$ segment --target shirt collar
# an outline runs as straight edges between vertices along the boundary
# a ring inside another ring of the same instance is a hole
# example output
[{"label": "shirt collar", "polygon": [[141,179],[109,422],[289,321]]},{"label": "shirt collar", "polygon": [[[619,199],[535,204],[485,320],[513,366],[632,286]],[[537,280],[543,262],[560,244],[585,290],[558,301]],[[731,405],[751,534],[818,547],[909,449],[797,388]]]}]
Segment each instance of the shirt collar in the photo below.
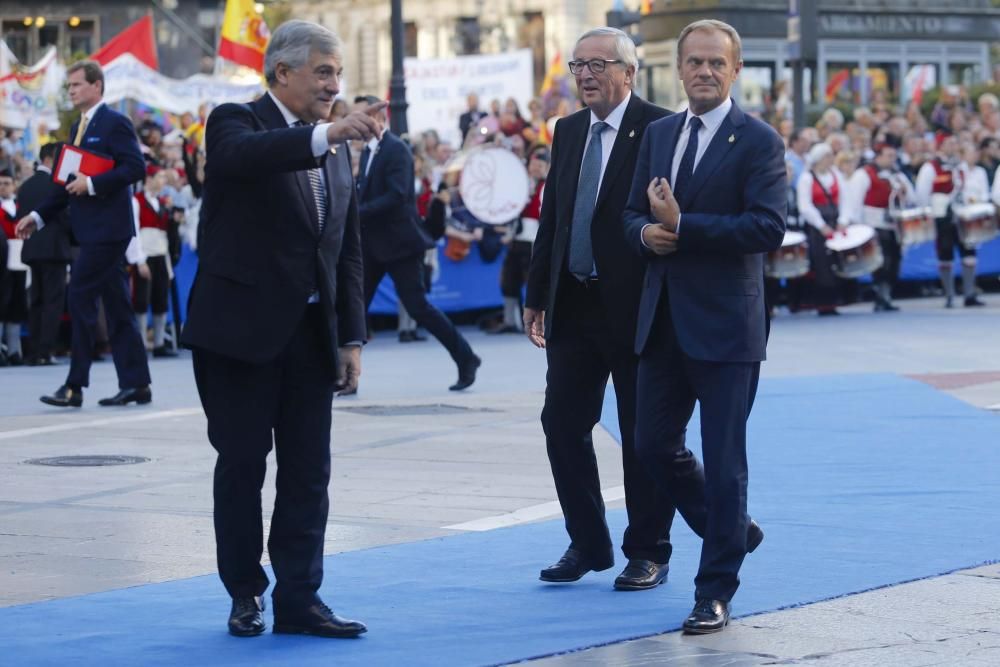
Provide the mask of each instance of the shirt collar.
[{"label": "shirt collar", "polygon": [[52,172],[51,168],[41,164],[40,164],[36,166],[36,171],[40,171],[46,173],[51,174]]},{"label": "shirt collar", "polygon": [[96,113],[104,104],[103,99],[94,106],[88,111],[82,115],[82,120],[87,123],[91,121]]},{"label": "shirt collar", "polygon": [[[733,103],[731,98],[726,98],[722,104],[712,110],[698,116],[702,122],[706,130],[712,132],[716,131],[730,111],[732,107]],[[694,115],[688,108],[685,124]]]},{"label": "shirt collar", "polygon": [[[624,99],[603,121],[607,124],[617,133],[622,123],[625,112],[631,98],[631,90]],[[592,110],[590,116],[590,125],[592,126],[600,120]]]},{"label": "shirt collar", "polygon": [[276,105],[281,113],[285,121],[287,126],[293,126],[301,120],[293,113],[274,95],[268,90],[268,95]]},{"label": "shirt collar", "polygon": [[381,141],[384,137],[386,132],[388,131],[388,127],[384,127],[380,135],[369,140],[366,146],[372,153],[376,152],[379,146]]}]

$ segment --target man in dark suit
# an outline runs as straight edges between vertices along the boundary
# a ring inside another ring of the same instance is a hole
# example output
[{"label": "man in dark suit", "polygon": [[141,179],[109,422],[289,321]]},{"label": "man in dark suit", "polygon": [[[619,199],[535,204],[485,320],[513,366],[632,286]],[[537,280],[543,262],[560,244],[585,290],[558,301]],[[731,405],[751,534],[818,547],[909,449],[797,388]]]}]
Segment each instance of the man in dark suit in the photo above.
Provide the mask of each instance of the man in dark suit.
[{"label": "man in dark suit", "polygon": [[265,630],[263,594],[270,583],[261,565],[263,542],[261,495],[268,453],[275,445],[278,470],[268,549],[277,582],[272,594],[275,632],[351,638],[366,631],[364,624],[338,617],[317,596],[323,577],[323,546],[329,503],[331,404],[337,386],[355,387],[360,373],[360,348],[365,338],[362,263],[357,206],[346,139],[367,139],[378,130],[373,117],[358,111],[334,123],[319,122],[328,119],[342,73],[341,42],[330,30],[313,23],[295,20],[277,27],[266,50],[264,69],[269,91],[252,104],[223,104],[213,111],[207,124],[204,193],[200,219],[199,268],[192,290],[182,342],[193,350],[194,374],[207,419],[209,440],[218,453],[214,477],[215,525],[219,573],[233,602],[227,627],[236,636],[257,636]]},{"label": "man in dark suit", "polygon": [[[52,356],[65,303],[67,266],[71,260],[69,223],[66,211],[62,211],[40,230],[25,241],[22,252],[22,260],[31,267],[32,283],[30,289],[30,329],[33,340],[34,353],[29,365],[53,365],[55,361]],[[51,172],[62,144],[54,142],[41,147],[39,155],[40,161],[34,174],[21,185],[18,194],[22,209],[28,211],[35,210],[50,198],[55,197],[59,186],[53,182]]]},{"label": "man in dark suit", "polygon": [[635,259],[625,240],[621,219],[640,142],[647,125],[669,113],[640,99],[631,91],[638,64],[634,44],[625,32],[612,28],[599,28],[584,34],[577,42],[570,67],[586,108],[556,123],[549,175],[530,267],[524,313],[525,330],[536,347],[545,348],[548,365],[547,384],[542,419],[554,481],[571,542],[561,560],[541,572],[540,579],[551,582],[574,582],[590,570],[601,571],[614,565],[613,546],[606,520],[591,432],[600,419],[608,376],[614,379],[621,436],[628,525],[621,548],[630,562],[614,583],[618,590],[652,589],[666,579],[670,554],[669,530],[674,512],[636,460],[634,445],[637,357],[633,351],[636,316],[644,263]]},{"label": "man in dark suit", "polygon": [[98,299],[103,300],[114,362],[120,389],[116,396],[99,400],[101,406],[122,406],[132,402],[144,405],[152,400],[146,351],[132,311],[124,259],[126,247],[135,233],[132,205],[132,184],[143,178],[144,164],[131,120],[103,104],[104,78],[100,65],[93,61],[81,61],[68,67],[66,84],[71,102],[81,113],[81,119],[69,129],[73,144],[86,150],[113,159],[114,166],[109,171],[93,176],[78,175],[19,222],[18,233],[24,238],[54,219],[68,206],[71,229],[80,246],[80,252],[73,264],[69,292],[69,309],[72,320],[72,358],[67,380],[53,395],[40,397],[43,403],[61,407],[81,407],[83,398],[82,388],[88,386],[98,314]]},{"label": "man in dark suit", "polygon": [[[680,76],[689,99],[689,111],[652,123],[643,137],[625,219],[626,233],[635,252],[650,258],[640,302],[635,348],[639,355],[636,450],[645,467],[667,492],[686,521],[703,540],[693,611],[683,624],[688,633],[707,633],[723,629],[729,620],[729,603],[739,583],[738,572],[746,553],[754,551],[764,534],[747,513],[746,423],[754,400],[766,343],[763,268],[763,254],[781,246],[785,225],[787,184],[782,141],[771,127],[741,112],[728,93],[742,66],[739,34],[725,22],[698,21],[683,29],[678,41]],[[685,446],[685,431],[697,400],[699,404],[704,468]]]},{"label": "man in dark suit", "polygon": [[[467,341],[445,315],[427,300],[424,284],[424,252],[434,244],[420,228],[415,196],[413,157],[409,147],[385,127],[379,137],[373,137],[361,153],[357,183],[364,255],[365,307],[371,303],[378,285],[387,273],[392,279],[398,298],[412,318],[432,335],[447,349],[458,368],[458,379],[449,389],[453,391],[464,390],[473,384],[481,361]],[[355,104],[368,105],[381,104],[373,95],[356,98]],[[384,126],[386,121],[384,112],[380,112],[377,119]]]},{"label": "man in dark suit", "polygon": [[462,137],[462,143],[464,144],[469,131],[478,124],[479,120],[488,114],[478,109],[478,103],[479,101],[477,93],[470,93],[467,97],[467,111],[460,115],[459,127]]}]

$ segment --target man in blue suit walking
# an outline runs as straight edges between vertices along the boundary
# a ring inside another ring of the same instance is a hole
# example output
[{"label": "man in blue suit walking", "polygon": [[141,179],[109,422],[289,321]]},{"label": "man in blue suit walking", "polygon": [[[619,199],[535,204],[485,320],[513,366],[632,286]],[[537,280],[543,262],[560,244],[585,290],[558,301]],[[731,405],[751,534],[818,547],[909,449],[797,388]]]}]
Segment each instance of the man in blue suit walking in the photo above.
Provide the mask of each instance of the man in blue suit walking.
[{"label": "man in blue suit walking", "polygon": [[[763,531],[747,514],[746,422],[753,403],[766,344],[763,268],[763,254],[780,246],[785,228],[787,186],[781,139],[771,127],[741,112],[728,93],[742,66],[740,37],[733,27],[719,21],[703,20],[687,25],[678,38],[679,73],[689,100],[688,110],[649,124],[642,142],[624,223],[631,247],[650,259],[641,296],[635,348],[640,357],[637,385],[636,451],[638,455],[703,542],[693,610],[684,623],[686,633],[707,633],[722,630],[729,621],[729,603],[739,585],[738,572],[744,557],[762,542]],[[685,446],[685,432],[697,400],[700,406],[704,467]]]},{"label": "man in blue suit walking", "polygon": [[70,137],[74,145],[112,159],[114,167],[99,175],[87,176],[79,175],[19,222],[16,233],[25,239],[68,206],[71,230],[80,245],[79,255],[73,264],[69,292],[69,309],[72,319],[72,357],[67,381],[54,394],[41,397],[42,402],[61,407],[81,407],[83,398],[82,388],[88,386],[99,298],[104,301],[114,362],[119,382],[119,391],[115,396],[99,401],[100,405],[125,405],[132,402],[142,404],[151,402],[150,378],[145,350],[131,307],[124,263],[125,250],[134,234],[131,185],[144,177],[144,163],[131,120],[107,107],[103,102],[104,78],[100,65],[93,61],[81,61],[68,67],[66,82],[70,101],[81,114],[80,120],[70,128]]}]

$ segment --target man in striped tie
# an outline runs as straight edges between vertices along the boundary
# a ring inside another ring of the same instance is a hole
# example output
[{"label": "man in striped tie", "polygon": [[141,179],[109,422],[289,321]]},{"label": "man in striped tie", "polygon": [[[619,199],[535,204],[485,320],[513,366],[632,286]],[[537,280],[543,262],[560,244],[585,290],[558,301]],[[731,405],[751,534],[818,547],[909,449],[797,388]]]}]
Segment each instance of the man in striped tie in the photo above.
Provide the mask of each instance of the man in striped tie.
[{"label": "man in striped tie", "polygon": [[327,123],[342,73],[341,43],[331,30],[297,19],[275,29],[264,59],[268,92],[252,104],[223,104],[212,113],[206,128],[207,157],[198,273],[190,297],[189,318],[181,341],[192,348],[195,378],[208,422],[209,440],[218,453],[214,476],[215,526],[220,577],[232,599],[228,632],[245,638],[265,631],[263,595],[270,583],[261,564],[263,541],[261,494],[269,449],[276,448],[278,472],[268,548],[276,579],[273,595],[274,632],[350,638],[366,631],[364,624],[338,617],[316,595],[323,579],[323,546],[329,503],[331,404],[336,389],[356,387],[360,369],[360,348],[366,336],[358,211],[346,140],[367,140],[379,131],[376,106]]}]

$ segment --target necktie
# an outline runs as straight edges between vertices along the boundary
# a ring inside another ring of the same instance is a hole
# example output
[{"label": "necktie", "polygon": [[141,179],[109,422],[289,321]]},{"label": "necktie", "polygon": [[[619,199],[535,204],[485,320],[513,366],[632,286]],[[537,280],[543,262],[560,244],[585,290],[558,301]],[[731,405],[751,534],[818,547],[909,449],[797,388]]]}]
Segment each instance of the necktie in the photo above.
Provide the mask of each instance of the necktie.
[{"label": "necktie", "polygon": [[363,186],[367,179],[368,171],[368,166],[371,159],[371,149],[366,145],[361,154],[359,164],[359,171],[357,179],[357,185],[359,192],[363,189]]},{"label": "necktie", "polygon": [[[316,207],[318,220],[319,232],[323,231],[327,209],[327,201],[321,168],[312,168],[307,170],[308,177]],[[295,125],[300,126],[308,125],[302,121],[298,121]]]},{"label": "necktie", "polygon": [[601,120],[591,126],[591,139],[585,151],[575,199],[572,221],[568,267],[571,273],[581,281],[585,280],[593,273],[594,265],[591,237],[591,225],[597,198],[601,174],[602,154],[601,133],[610,126]]},{"label": "necktie", "polygon": [[674,197],[679,201],[685,188],[689,182],[693,173],[695,164],[695,159],[698,149],[698,133],[703,124],[700,118],[692,116],[688,122],[689,132],[688,142],[680,163],[673,188]]},{"label": "necktie", "polygon": [[85,132],[87,126],[89,122],[86,116],[82,115],[79,122],[78,127],[73,143],[74,146],[78,146],[80,145]]}]

